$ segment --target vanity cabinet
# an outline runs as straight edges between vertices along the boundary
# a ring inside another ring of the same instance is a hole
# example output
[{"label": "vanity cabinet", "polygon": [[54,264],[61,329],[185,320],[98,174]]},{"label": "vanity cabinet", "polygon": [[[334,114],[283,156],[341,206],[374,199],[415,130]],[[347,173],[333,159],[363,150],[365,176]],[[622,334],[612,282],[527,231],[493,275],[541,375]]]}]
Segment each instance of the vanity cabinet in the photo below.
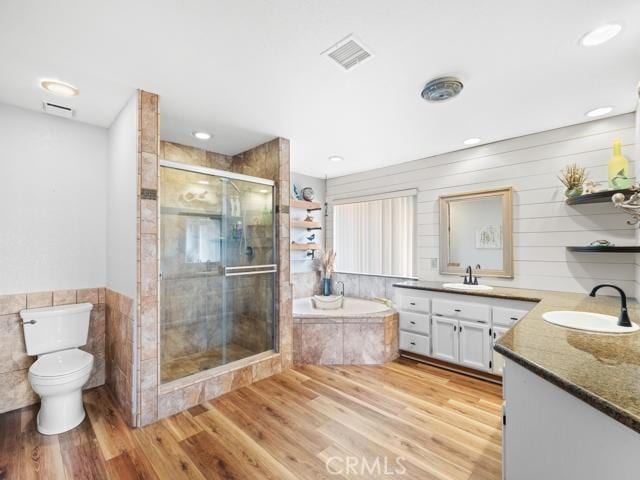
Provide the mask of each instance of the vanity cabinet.
[{"label": "vanity cabinet", "polygon": [[433,331],[432,340],[433,352],[433,356],[440,359],[451,362],[458,363],[459,355],[459,345],[458,320],[445,317],[433,317],[432,323]]},{"label": "vanity cabinet", "polygon": [[415,353],[451,363],[501,376],[503,372],[504,360],[493,348],[494,343],[532,308],[536,303],[480,296],[396,287],[395,302],[398,307],[400,318],[400,350],[410,354]]},{"label": "vanity cabinet", "polygon": [[491,341],[489,325],[470,321],[460,321],[459,330],[459,363],[465,366],[481,370],[488,371],[492,369],[491,354],[493,345]]}]

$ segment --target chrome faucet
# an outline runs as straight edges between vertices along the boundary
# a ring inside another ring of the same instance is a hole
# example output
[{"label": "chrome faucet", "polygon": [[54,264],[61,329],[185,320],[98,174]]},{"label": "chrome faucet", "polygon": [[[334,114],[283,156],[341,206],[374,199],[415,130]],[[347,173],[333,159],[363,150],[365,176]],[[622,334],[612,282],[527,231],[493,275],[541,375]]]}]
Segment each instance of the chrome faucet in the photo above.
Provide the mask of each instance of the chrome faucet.
[{"label": "chrome faucet", "polygon": [[621,302],[621,308],[619,316],[617,325],[624,327],[632,327],[628,314],[627,307],[627,303],[626,296],[623,290],[615,285],[607,284],[601,284],[594,287],[589,295],[592,297],[595,297],[598,290],[603,287],[609,287],[615,289],[619,293]]},{"label": "chrome faucet", "polygon": [[344,288],[345,290],[344,282],[342,281],[338,281],[337,280],[336,285],[339,284],[341,284],[341,296],[344,296]]}]

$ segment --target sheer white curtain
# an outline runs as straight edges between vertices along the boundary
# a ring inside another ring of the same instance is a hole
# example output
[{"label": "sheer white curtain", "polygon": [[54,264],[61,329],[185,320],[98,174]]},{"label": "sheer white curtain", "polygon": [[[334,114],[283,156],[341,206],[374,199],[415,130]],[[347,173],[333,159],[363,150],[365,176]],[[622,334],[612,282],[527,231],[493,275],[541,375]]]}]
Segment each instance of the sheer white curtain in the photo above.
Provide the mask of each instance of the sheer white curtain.
[{"label": "sheer white curtain", "polygon": [[336,253],[336,271],[407,277],[414,276],[415,200],[413,195],[354,203],[334,205],[334,249]]}]

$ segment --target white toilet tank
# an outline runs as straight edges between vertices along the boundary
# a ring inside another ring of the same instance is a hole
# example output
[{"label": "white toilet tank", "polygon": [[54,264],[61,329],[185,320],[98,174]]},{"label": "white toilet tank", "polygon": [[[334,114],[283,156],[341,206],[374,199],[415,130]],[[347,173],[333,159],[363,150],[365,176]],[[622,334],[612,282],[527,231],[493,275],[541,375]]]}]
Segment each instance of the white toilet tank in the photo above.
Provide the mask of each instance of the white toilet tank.
[{"label": "white toilet tank", "polygon": [[37,355],[84,346],[87,342],[90,319],[90,315],[93,305],[89,303],[74,304],[23,310],[19,313],[23,321],[23,326],[27,355]]}]

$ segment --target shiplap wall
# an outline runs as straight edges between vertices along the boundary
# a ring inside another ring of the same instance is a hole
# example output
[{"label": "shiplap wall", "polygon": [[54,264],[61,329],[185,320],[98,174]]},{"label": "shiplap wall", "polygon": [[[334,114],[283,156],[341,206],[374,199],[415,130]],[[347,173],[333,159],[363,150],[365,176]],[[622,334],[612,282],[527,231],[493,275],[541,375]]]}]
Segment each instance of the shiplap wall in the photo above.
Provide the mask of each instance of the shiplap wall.
[{"label": "shiplap wall", "polygon": [[635,254],[571,253],[564,248],[569,245],[583,245],[598,239],[607,239],[619,245],[635,244],[635,229],[626,224],[627,216],[608,204],[597,204],[572,207],[565,204],[562,186],[557,178],[558,171],[567,164],[575,162],[587,168],[592,179],[606,183],[607,168],[612,140],[619,137],[624,145],[623,151],[633,164],[635,160],[635,114],[626,114],[600,120],[506,140],[360,173],[329,179],[327,185],[328,212],[327,241],[330,246],[332,238],[332,201],[342,199],[417,187],[418,234],[417,275],[422,280],[450,280],[450,277],[440,275],[437,267],[433,268],[433,259],[438,259],[438,196],[446,194],[459,193],[494,187],[512,186],[514,190],[514,205],[513,212],[515,275],[513,279],[486,279],[485,282],[497,285],[550,290],[585,292],[597,283],[615,283],[634,297],[636,289]]}]

